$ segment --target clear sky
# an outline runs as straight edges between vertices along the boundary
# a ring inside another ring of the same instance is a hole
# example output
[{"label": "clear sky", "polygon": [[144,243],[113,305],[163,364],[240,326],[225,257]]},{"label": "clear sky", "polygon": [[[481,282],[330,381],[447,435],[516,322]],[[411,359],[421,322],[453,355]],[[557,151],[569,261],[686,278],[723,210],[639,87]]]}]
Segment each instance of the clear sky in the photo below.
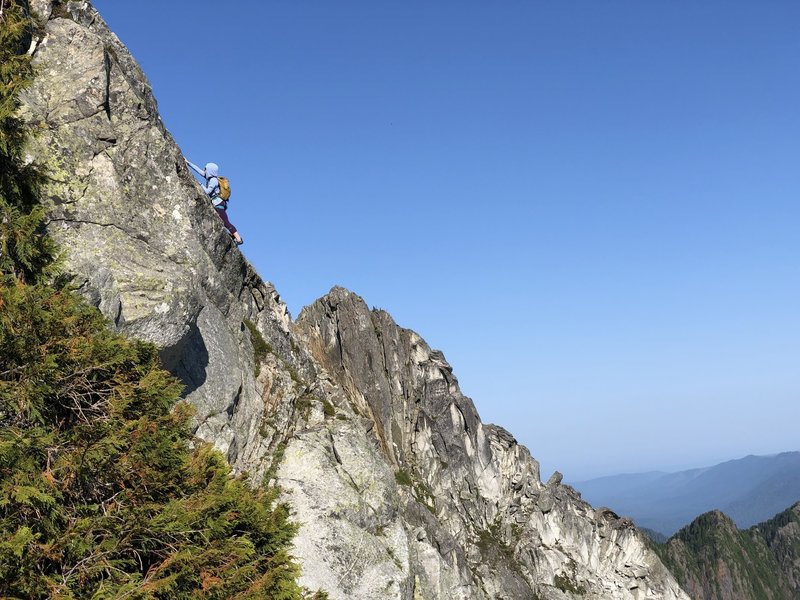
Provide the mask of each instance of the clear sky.
[{"label": "clear sky", "polygon": [[218,162],[234,188],[229,215],[245,237],[244,253],[283,296],[293,315],[337,283],[353,290],[443,351],[484,420],[505,426],[540,460],[544,477],[557,468],[570,480],[628,471],[675,470],[753,454],[800,449],[800,3],[794,0],[643,2],[639,0],[574,1],[378,0],[141,1],[95,0],[102,14],[142,65],[153,86],[164,122],[191,161]]}]

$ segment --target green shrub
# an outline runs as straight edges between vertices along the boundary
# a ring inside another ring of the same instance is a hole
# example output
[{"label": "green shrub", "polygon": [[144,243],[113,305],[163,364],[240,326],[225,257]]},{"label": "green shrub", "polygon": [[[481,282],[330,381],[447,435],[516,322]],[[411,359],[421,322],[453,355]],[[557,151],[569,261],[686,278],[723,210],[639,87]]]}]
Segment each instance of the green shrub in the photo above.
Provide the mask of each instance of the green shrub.
[{"label": "green shrub", "polygon": [[248,320],[242,321],[249,331],[254,351],[254,364],[255,362],[254,373],[256,377],[258,377],[261,369],[261,364],[269,353],[273,353],[273,348],[264,338],[255,325],[255,324]]},{"label": "green shrub", "polygon": [[571,574],[564,573],[555,575],[553,584],[555,587],[563,592],[579,595],[584,595],[586,591],[584,586],[578,584],[576,580],[576,564],[571,560],[570,568]]},{"label": "green shrub", "polygon": [[330,418],[335,416],[336,414],[335,408],[331,402],[326,399],[322,400],[323,408],[323,413],[326,418]]},{"label": "green shrub", "polygon": [[195,450],[189,451],[191,408],[178,402],[181,385],[159,366],[156,347],[111,333],[99,313],[69,292],[6,281],[0,288],[0,496],[0,595],[33,598],[124,594],[135,590],[140,598],[177,597],[202,589],[209,598],[248,594],[266,598],[302,598],[302,591],[295,582],[300,570],[288,553],[296,527],[290,521],[287,506],[276,503],[276,489],[250,489],[246,478],[231,478],[225,459],[208,445],[194,442]]}]

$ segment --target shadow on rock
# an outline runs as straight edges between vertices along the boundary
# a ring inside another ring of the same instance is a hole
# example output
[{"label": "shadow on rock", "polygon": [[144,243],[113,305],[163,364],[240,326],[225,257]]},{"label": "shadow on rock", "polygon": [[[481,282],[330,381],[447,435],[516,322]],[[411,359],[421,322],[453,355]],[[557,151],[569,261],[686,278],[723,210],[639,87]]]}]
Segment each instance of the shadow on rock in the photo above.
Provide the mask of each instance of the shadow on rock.
[{"label": "shadow on rock", "polygon": [[209,354],[201,332],[196,324],[192,324],[190,330],[179,343],[160,351],[160,356],[163,366],[175,376],[179,378],[185,387],[182,394],[184,398],[199,388],[205,383],[207,376],[207,368],[209,364]]}]

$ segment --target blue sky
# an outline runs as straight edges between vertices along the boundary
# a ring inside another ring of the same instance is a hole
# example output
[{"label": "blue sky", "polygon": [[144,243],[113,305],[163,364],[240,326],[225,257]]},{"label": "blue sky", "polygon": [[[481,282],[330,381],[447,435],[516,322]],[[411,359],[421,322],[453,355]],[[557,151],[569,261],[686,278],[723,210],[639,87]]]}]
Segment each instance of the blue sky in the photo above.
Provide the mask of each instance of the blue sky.
[{"label": "blue sky", "polygon": [[245,237],[244,253],[284,297],[293,315],[337,284],[353,290],[443,351],[484,420],[505,426],[541,461],[544,475],[559,468],[569,480],[622,472],[701,466],[740,456],[799,449],[800,397],[800,207],[800,68],[800,3],[792,1],[740,2],[536,1],[392,0],[189,2],[95,0],[100,12],[142,65],[153,86],[164,122],[188,157],[196,163],[217,162],[233,184],[230,217]]}]

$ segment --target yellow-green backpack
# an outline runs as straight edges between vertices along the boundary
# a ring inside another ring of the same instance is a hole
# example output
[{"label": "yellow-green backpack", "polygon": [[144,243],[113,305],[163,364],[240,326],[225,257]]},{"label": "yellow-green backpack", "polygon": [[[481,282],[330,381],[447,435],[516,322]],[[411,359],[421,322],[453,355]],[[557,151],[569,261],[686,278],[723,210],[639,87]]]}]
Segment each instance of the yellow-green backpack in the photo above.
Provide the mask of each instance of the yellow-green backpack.
[{"label": "yellow-green backpack", "polygon": [[219,184],[219,196],[222,200],[227,202],[229,199],[231,194],[231,190],[229,182],[227,178],[219,176],[217,177]]}]

